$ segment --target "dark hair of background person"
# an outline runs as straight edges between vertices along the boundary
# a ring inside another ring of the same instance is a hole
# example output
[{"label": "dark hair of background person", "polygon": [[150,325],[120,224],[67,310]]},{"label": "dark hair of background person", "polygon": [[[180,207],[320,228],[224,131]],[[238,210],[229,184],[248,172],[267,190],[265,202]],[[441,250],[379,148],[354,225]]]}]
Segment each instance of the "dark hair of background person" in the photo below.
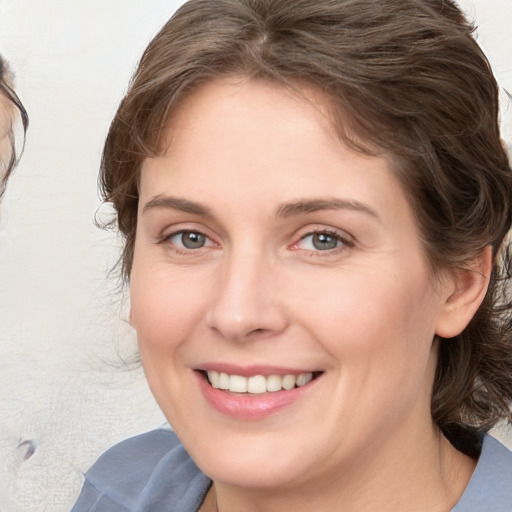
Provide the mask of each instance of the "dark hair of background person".
[{"label": "dark hair of background person", "polygon": [[[3,108],[9,109],[13,107],[18,110],[22,123],[24,141],[27,132],[29,121],[28,115],[23,105],[13,88],[12,83],[13,82],[10,70],[5,60],[0,56],[0,101],[5,107]],[[13,171],[19,159],[19,156],[16,151],[16,145],[14,127],[14,116],[7,136],[9,137],[11,148],[11,153],[4,172],[0,177],[0,198],[3,194],[9,177]]]},{"label": "dark hair of background person", "polygon": [[510,280],[511,259],[506,238],[512,223],[512,172],[498,129],[498,87],[486,57],[472,36],[474,29],[453,1],[436,0],[192,0],[183,5],[148,46],[110,128],[103,154],[100,183],[105,201],[114,203],[117,225],[125,239],[121,271],[128,282],[132,263],[137,219],[139,172],[144,159],[165,152],[165,138],[176,107],[202,84],[220,77],[239,76],[273,82],[300,93],[301,85],[307,84],[322,92],[331,108],[332,123],[341,139],[356,150],[367,154],[389,156],[418,222],[425,251],[435,280],[445,272],[464,268],[490,244],[493,249],[493,269],[489,289],[481,307],[463,333],[451,339],[439,339],[439,354],[431,407],[434,421],[451,440],[471,429],[488,429],[504,418],[511,419],[512,387],[512,302],[506,280]]}]

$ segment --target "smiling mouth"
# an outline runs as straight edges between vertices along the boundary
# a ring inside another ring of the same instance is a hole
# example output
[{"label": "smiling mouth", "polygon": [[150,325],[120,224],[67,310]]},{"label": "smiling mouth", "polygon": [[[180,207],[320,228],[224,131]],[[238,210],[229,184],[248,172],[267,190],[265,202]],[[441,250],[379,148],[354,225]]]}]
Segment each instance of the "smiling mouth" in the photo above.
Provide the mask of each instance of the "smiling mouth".
[{"label": "smiling mouth", "polygon": [[303,387],[319,376],[323,372],[307,372],[296,374],[291,374],[281,375],[275,374],[266,376],[260,375],[256,375],[249,377],[238,375],[231,375],[223,372],[211,371],[202,371],[205,378],[213,388],[228,391],[234,393],[257,394],[271,393],[286,390],[288,391],[296,388]]}]

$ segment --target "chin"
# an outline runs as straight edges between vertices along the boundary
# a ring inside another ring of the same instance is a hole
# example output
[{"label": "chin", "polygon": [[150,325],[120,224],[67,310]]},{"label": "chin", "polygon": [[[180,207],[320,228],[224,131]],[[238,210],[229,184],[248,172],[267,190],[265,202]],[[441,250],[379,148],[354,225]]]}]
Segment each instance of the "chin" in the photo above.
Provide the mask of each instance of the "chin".
[{"label": "chin", "polygon": [[261,462],[253,457],[242,457],[234,455],[219,457],[217,453],[210,457],[205,457],[197,462],[202,471],[210,477],[213,481],[234,487],[267,489],[278,488],[284,488],[293,484],[294,481],[299,479],[300,474],[296,464],[290,464],[280,457],[272,456],[259,457]]}]

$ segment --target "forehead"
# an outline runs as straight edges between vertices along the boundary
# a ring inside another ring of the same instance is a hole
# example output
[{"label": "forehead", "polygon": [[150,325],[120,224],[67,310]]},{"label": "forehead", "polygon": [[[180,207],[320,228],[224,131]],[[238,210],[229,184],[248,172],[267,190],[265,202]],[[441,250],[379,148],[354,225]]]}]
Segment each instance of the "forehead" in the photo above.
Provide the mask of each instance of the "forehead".
[{"label": "forehead", "polygon": [[[271,112],[279,116],[283,113],[287,116],[293,115],[293,123],[297,124],[300,119],[309,123],[313,122],[331,137],[338,138],[336,130],[337,120],[335,120],[333,104],[329,97],[313,85],[303,81],[293,81],[287,84],[268,78],[253,78],[242,75],[227,75],[229,76],[215,78],[192,88],[190,92],[179,101],[170,118],[167,131],[162,133],[167,140],[172,139],[173,134],[190,124],[205,120],[209,117],[216,117],[220,120],[226,120],[236,107],[240,127],[247,126],[248,131],[261,120],[266,121],[265,117],[270,110],[264,107],[271,105]],[[270,124],[266,131],[270,133],[274,130]],[[245,122],[250,116],[251,124]],[[255,106],[263,107],[258,110]]]},{"label": "forehead", "polygon": [[[389,212],[395,211],[397,204],[403,205],[401,187],[390,168],[390,159],[386,157],[372,157],[355,152],[342,142],[335,132],[328,111],[328,105],[320,93],[307,89],[296,93],[276,84],[260,81],[238,80],[221,80],[204,85],[183,101],[172,117],[167,138],[167,153],[155,158],[149,158],[143,163],[140,189],[142,202],[160,194],[178,191],[205,199],[210,198],[219,205],[244,208],[251,203],[261,207],[308,197],[340,197],[373,202]],[[382,194],[383,188],[375,185],[376,179],[385,186],[386,194]]]}]

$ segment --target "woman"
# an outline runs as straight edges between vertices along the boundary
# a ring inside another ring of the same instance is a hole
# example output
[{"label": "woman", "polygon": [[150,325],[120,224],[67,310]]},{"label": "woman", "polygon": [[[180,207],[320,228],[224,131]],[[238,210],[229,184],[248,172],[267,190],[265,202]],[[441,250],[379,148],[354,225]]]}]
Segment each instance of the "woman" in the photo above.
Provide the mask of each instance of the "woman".
[{"label": "woman", "polygon": [[497,87],[486,59],[471,36],[472,29],[453,2],[433,0],[190,0],[174,16],[149,45],[110,129],[104,152],[101,177],[105,199],[116,207],[118,225],[125,238],[122,266],[131,291],[131,323],[137,332],[142,360],[151,390],[176,434],[161,430],[127,441],[111,449],[91,469],[74,511],[284,511],[512,511],[512,454],[484,432],[509,414],[512,397],[511,307],[506,281],[510,261],[504,240],[511,226],[512,172],[499,137]]},{"label": "woman", "polygon": [[14,122],[17,109],[22,121],[23,131],[24,135],[28,127],[28,116],[21,102],[12,87],[12,79],[10,71],[6,62],[0,54],[0,167],[0,199],[4,192],[7,181],[17,162],[15,143]]}]

